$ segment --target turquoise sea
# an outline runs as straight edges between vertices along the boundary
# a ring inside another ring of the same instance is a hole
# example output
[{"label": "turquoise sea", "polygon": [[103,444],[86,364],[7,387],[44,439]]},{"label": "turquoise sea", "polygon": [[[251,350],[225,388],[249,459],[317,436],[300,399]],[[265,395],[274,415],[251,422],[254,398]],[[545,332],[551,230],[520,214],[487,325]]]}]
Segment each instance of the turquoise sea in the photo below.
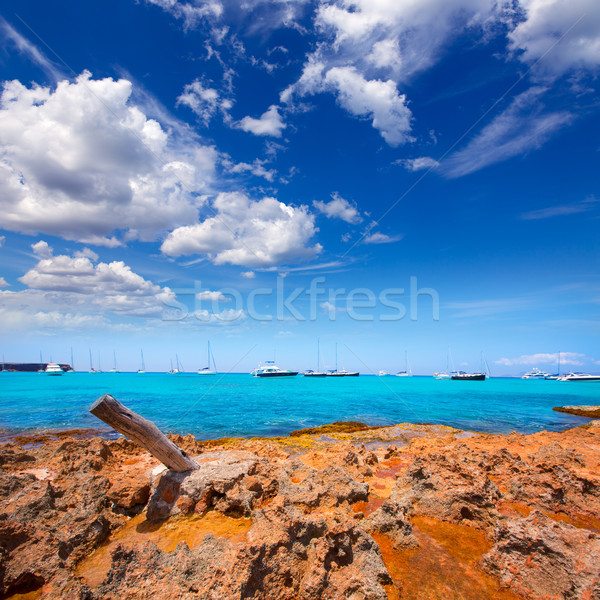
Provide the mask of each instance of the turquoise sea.
[{"label": "turquoise sea", "polygon": [[0,378],[0,429],[3,435],[25,430],[104,427],[103,423],[87,412],[89,407],[102,393],[110,393],[134,411],[155,422],[165,432],[192,433],[202,440],[230,436],[271,436],[288,433],[295,429],[328,423],[338,420],[357,420],[372,425],[384,425],[402,422],[444,424],[464,429],[485,432],[519,432],[528,433],[544,430],[556,431],[586,423],[588,419],[554,412],[552,406],[569,405],[600,404],[600,382],[583,383],[495,378],[482,382],[439,381],[429,377],[409,378],[362,376],[355,378],[303,378],[259,379],[246,374],[203,376],[195,374],[73,373],[55,377],[34,373],[1,373]]}]

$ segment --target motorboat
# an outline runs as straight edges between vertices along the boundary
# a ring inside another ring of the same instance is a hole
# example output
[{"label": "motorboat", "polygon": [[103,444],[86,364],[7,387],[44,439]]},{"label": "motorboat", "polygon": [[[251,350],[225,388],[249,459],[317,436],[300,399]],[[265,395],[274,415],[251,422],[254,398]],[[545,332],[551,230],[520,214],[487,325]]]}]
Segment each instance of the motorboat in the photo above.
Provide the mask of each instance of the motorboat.
[{"label": "motorboat", "polygon": [[250,373],[255,377],[266,378],[279,377],[294,376],[298,375],[298,371],[285,370],[281,369],[272,361],[266,361],[264,365],[260,365]]},{"label": "motorboat", "polygon": [[522,379],[548,379],[552,376],[548,373],[540,370],[536,368],[533,368],[532,370],[526,373],[522,376]]},{"label": "motorboat", "polygon": [[380,370],[378,374],[378,376],[382,377],[384,376],[388,376],[390,375],[389,372],[388,372],[384,370]]},{"label": "motorboat", "polygon": [[433,374],[433,377],[438,380],[450,380],[451,378],[451,374],[449,373],[439,373],[437,372]]},{"label": "motorboat", "polygon": [[557,379],[559,381],[575,381],[579,382],[586,381],[600,381],[600,375],[593,375],[585,373],[577,372],[570,372],[569,374],[562,376]]},{"label": "motorboat", "polygon": [[58,376],[63,375],[64,372],[60,365],[59,365],[55,363],[48,363],[44,372],[48,375]]}]

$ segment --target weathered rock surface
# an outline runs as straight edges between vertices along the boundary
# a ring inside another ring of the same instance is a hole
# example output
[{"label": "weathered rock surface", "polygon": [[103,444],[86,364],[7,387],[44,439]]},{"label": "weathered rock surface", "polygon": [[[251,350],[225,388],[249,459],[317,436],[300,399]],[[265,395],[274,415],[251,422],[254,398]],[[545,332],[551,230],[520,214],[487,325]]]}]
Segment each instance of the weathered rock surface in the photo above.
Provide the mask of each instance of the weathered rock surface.
[{"label": "weathered rock surface", "polygon": [[194,458],[199,465],[198,469],[186,472],[176,472],[160,467],[153,484],[152,492],[147,509],[147,517],[150,522],[160,521],[183,512],[187,514],[197,509],[201,513],[213,507],[224,513],[249,514],[262,491],[262,486],[257,485],[257,479],[249,479],[256,470],[260,459],[254,454],[241,451],[214,451]]},{"label": "weathered rock surface", "polygon": [[[485,590],[485,600],[517,600],[513,592],[533,600],[598,600],[598,538],[600,527],[600,428],[592,423],[573,430],[524,436],[463,435],[449,428],[405,425],[339,434],[340,441],[323,440],[322,433],[285,439],[197,442],[191,435],[176,438],[189,454],[199,454],[200,470],[186,473],[168,473],[149,455],[126,440],[78,439],[62,435],[0,445],[0,597],[37,589],[40,600],[165,599],[227,600],[233,598],[306,599],[462,598],[479,600],[473,590]],[[420,569],[419,586],[410,585],[415,569]],[[446,590],[444,578],[453,578]]]},{"label": "weathered rock surface", "polygon": [[258,600],[282,599],[351,598],[366,600],[387,600],[387,594],[382,586],[391,582],[375,541],[359,529],[354,521],[343,517],[331,519],[316,515],[304,515],[292,506],[278,503],[253,513],[253,524],[246,543],[237,545],[207,535],[199,546],[191,550],[183,543],[172,553],[164,553],[148,543],[137,550],[116,549],[112,557],[112,565],[105,582],[96,591],[92,598],[137,598],[142,586],[152,591],[152,597],[231,599],[254,598]]},{"label": "weathered rock surface", "polygon": [[412,527],[407,518],[406,512],[406,507],[400,505],[396,502],[388,500],[368,517],[361,522],[361,527],[368,532],[377,532],[388,535],[392,539],[393,545],[396,549],[408,548],[418,546],[418,542],[412,532]]},{"label": "weathered rock surface", "polygon": [[529,517],[510,521],[501,524],[496,528],[495,535],[496,543],[490,552],[484,556],[483,562],[487,570],[499,578],[501,582],[525,597],[542,597],[547,600],[572,599],[600,600],[600,535],[553,520],[538,511],[534,511]]},{"label": "weathered rock surface", "polygon": [[282,473],[279,483],[279,494],[291,503],[309,508],[314,508],[321,505],[330,506],[337,506],[344,502],[351,503],[368,500],[368,484],[359,482],[353,479],[342,467],[331,466],[321,470],[308,468],[307,475],[297,483]]},{"label": "weathered rock surface", "polygon": [[497,516],[496,505],[501,496],[499,489],[489,479],[485,460],[480,457],[472,456],[467,446],[459,445],[450,452],[443,454],[431,454],[426,457],[417,457],[409,467],[403,477],[398,480],[396,487],[392,494],[392,499],[397,503],[406,507],[409,512],[455,522],[466,521],[476,526],[486,526],[491,524]]}]

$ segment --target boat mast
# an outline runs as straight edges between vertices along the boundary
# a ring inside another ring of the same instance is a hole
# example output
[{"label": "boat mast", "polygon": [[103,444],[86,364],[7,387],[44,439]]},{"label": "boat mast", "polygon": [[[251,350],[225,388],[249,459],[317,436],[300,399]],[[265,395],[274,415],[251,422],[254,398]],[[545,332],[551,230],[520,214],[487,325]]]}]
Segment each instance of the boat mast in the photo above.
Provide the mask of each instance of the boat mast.
[{"label": "boat mast", "polygon": [[114,364],[114,368],[115,372],[117,369],[116,356],[116,352],[114,349],[113,351]]},{"label": "boat mast", "polygon": [[210,363],[211,365],[210,356],[210,342],[208,339],[207,346],[207,369],[210,370]]},{"label": "boat mast", "polygon": [[560,377],[560,350],[558,353],[558,369],[557,373]]},{"label": "boat mast", "polygon": [[94,370],[93,369],[92,361],[92,357],[91,348],[89,348],[89,353],[90,367],[90,371]]},{"label": "boat mast", "polygon": [[338,344],[336,341],[335,348],[335,370],[337,373],[338,369]]},{"label": "boat mast", "polygon": [[143,349],[141,349],[141,354],[142,370],[145,371],[145,366],[143,353]]},{"label": "boat mast", "polygon": [[75,371],[74,370],[73,351],[72,347],[71,346],[70,350],[71,360],[71,370]]},{"label": "boat mast", "polygon": [[317,362],[317,372],[320,372],[320,342],[319,337],[317,341],[318,343]]}]

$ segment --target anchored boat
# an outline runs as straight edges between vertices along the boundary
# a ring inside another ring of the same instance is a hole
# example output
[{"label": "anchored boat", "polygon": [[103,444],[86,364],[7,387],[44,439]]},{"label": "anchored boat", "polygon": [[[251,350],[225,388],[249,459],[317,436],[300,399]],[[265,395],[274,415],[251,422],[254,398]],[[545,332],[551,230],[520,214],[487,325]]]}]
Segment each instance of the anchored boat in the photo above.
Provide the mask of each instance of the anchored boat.
[{"label": "anchored boat", "polygon": [[298,371],[284,370],[280,369],[273,361],[266,361],[264,365],[260,365],[250,373],[256,377],[264,378],[281,377],[294,376],[298,375]]}]

